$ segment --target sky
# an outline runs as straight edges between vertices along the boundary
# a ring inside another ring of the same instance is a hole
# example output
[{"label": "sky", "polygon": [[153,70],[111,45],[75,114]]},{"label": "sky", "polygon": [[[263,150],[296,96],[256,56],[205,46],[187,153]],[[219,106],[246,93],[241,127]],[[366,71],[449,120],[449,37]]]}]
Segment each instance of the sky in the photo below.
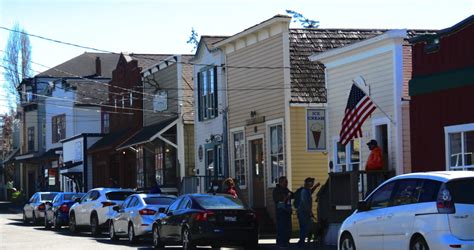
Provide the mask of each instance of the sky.
[{"label": "sky", "polygon": [[[190,0],[48,0],[0,0],[0,26],[10,28],[17,22],[29,33],[81,45],[114,52],[184,54],[191,54],[194,47],[186,43],[193,27],[199,35],[232,35],[278,14],[285,14],[285,10],[290,9],[301,13],[308,18],[318,20],[321,28],[332,28],[443,29],[453,25],[474,13],[474,0],[357,0]],[[84,49],[59,44],[31,37],[32,53],[32,61],[51,67],[55,66],[85,52]],[[0,49],[4,50],[8,37],[8,31],[0,30]],[[4,92],[0,87],[0,114],[5,112]],[[34,75],[47,69],[33,64]],[[0,85],[4,85],[3,71],[0,67]],[[295,22],[291,27],[300,27]]]}]

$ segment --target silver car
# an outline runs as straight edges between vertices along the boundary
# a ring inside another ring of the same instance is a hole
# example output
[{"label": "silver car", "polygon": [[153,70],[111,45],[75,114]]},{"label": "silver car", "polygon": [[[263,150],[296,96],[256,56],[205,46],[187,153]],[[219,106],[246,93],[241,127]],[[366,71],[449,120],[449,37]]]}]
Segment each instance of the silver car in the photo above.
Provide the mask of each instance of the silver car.
[{"label": "silver car", "polygon": [[171,195],[151,194],[135,194],[128,197],[121,206],[114,206],[113,208],[116,212],[110,222],[109,228],[109,232],[111,240],[116,240],[121,236],[127,236],[130,243],[133,243],[137,241],[138,237],[151,235],[152,230],[152,226],[159,209],[161,208],[165,209],[176,200],[176,196]]},{"label": "silver car", "polygon": [[36,225],[40,222],[44,220],[45,211],[46,205],[45,207],[45,202],[51,202],[54,198],[56,196],[57,192],[36,192],[25,205],[23,209],[23,223],[28,224],[31,220],[35,226]]}]

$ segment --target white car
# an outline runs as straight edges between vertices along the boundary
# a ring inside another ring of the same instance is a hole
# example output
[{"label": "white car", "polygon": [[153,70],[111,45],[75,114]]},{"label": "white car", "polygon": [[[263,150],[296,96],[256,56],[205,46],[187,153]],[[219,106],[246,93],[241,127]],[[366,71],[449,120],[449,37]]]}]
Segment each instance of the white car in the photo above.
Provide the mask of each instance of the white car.
[{"label": "white car", "polygon": [[416,173],[397,176],[385,182],[370,194],[365,201],[359,202],[357,210],[344,221],[339,231],[338,249],[380,250],[401,249],[474,249],[474,171],[444,171],[442,172]]},{"label": "white car", "polygon": [[86,226],[90,227],[92,235],[96,235],[100,233],[102,228],[106,228],[114,212],[112,208],[116,205],[121,205],[127,197],[135,193],[135,191],[131,189],[109,188],[96,188],[91,190],[79,200],[70,208],[69,217],[69,230],[74,233],[77,232],[78,227]]},{"label": "white car", "polygon": [[110,240],[116,240],[121,236],[127,236],[129,243],[133,244],[139,237],[151,235],[152,231],[152,227],[155,220],[156,215],[160,209],[164,210],[172,203],[176,200],[176,196],[171,195],[151,194],[136,194],[129,196],[121,206],[114,206],[113,208],[116,212],[110,221],[109,230]]},{"label": "white car", "polygon": [[44,220],[45,212],[45,202],[51,202],[57,194],[57,192],[36,192],[23,207],[23,221],[26,225],[30,220],[35,225]]}]

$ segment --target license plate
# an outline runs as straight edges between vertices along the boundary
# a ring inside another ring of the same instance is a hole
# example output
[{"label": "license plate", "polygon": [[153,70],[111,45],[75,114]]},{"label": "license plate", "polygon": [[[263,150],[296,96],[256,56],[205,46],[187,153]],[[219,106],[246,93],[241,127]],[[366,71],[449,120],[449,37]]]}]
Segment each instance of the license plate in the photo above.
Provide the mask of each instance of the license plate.
[{"label": "license plate", "polygon": [[231,222],[235,222],[237,221],[237,217],[235,216],[224,216],[224,221]]}]

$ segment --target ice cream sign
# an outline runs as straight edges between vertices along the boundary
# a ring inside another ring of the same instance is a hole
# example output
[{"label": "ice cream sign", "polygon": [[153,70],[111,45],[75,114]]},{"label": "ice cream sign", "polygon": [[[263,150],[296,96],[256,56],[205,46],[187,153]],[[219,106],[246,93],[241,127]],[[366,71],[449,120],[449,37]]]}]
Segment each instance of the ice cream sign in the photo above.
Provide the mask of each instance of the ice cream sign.
[{"label": "ice cream sign", "polygon": [[307,150],[326,150],[325,126],[325,109],[307,109]]}]

